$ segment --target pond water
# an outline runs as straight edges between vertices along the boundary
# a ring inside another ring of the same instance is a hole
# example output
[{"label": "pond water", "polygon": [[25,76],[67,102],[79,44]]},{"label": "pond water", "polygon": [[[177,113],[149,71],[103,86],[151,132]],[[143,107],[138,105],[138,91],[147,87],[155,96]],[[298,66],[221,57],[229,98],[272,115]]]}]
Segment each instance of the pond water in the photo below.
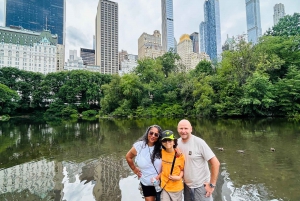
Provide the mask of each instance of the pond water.
[{"label": "pond water", "polygon": [[[7,122],[0,122],[0,200],[33,200],[100,201],[143,201],[138,189],[138,179],[134,176],[126,162],[125,155],[132,145],[145,131],[147,127],[153,124],[158,124],[164,129],[176,131],[177,124],[180,119],[158,119],[104,119],[94,122],[63,122],[47,123],[42,121],[38,122],[31,119],[12,119]],[[221,164],[217,185],[213,195],[215,201],[233,201],[248,200],[259,201],[270,200],[274,201],[289,200],[293,201],[300,200],[300,193],[298,189],[300,185],[300,123],[290,122],[284,119],[270,119],[220,119],[216,120],[198,119],[189,119],[193,127],[193,133],[206,141],[215,153]],[[223,147],[225,151],[219,151],[218,147]],[[244,153],[240,153],[236,150],[244,150]],[[275,148],[274,153],[269,149]]]}]

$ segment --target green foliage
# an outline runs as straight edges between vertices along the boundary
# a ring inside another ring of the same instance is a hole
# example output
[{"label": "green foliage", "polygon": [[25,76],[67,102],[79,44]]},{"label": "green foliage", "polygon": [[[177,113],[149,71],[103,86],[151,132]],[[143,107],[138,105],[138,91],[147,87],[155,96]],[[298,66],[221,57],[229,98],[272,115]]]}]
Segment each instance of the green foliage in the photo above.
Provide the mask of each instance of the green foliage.
[{"label": "green foliage", "polygon": [[12,114],[16,109],[18,105],[17,103],[19,99],[19,97],[16,91],[10,89],[10,88],[3,84],[0,84],[0,115],[3,114]]},{"label": "green foliage", "polygon": [[246,84],[243,87],[243,92],[244,94],[242,99],[241,97],[240,103],[243,109],[243,114],[251,116],[268,116],[272,115],[272,107],[274,107],[276,102],[275,103],[274,97],[273,86],[269,79],[266,75],[260,74],[256,71],[253,76],[248,79]]},{"label": "green foliage", "polygon": [[275,85],[275,94],[279,111],[283,112],[279,114],[293,116],[298,113],[300,113],[300,79],[299,68],[293,66],[291,67],[290,67],[287,74],[285,78],[279,80]]},{"label": "green foliage", "polygon": [[171,50],[167,52],[163,55],[157,58],[157,59],[161,61],[162,66],[162,70],[164,73],[165,77],[168,77],[170,73],[175,71],[177,67],[176,64],[176,62],[180,60],[180,56],[172,49]]},{"label": "green foliage", "polygon": [[267,31],[265,35],[272,36],[282,36],[286,37],[300,35],[300,28],[299,24],[300,20],[300,13],[295,13],[292,15],[287,15],[280,19],[278,23],[270,29]]},{"label": "green foliage", "polygon": [[203,60],[199,62],[194,70],[191,71],[190,74],[196,77],[197,76],[198,76],[203,73],[206,75],[212,75],[214,73],[214,69],[211,62],[206,60]]},{"label": "green foliage", "polygon": [[78,117],[78,113],[77,110],[72,108],[68,106],[69,107],[63,108],[63,110],[61,112],[61,117],[71,117],[72,114],[74,118],[75,116]]}]

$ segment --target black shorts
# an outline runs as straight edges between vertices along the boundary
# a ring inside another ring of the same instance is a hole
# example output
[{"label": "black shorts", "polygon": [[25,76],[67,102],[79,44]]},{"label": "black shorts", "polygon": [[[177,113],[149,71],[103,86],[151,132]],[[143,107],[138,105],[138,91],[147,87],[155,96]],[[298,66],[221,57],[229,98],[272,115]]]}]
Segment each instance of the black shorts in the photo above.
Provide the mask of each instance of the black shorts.
[{"label": "black shorts", "polygon": [[156,191],[154,186],[146,186],[141,183],[142,188],[144,197],[155,196],[156,196]]}]

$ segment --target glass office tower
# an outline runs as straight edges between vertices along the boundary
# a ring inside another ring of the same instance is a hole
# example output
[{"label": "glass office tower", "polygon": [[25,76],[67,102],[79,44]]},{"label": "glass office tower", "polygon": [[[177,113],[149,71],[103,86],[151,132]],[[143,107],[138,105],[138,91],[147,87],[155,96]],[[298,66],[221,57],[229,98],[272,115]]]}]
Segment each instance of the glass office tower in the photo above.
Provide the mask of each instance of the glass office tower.
[{"label": "glass office tower", "polygon": [[44,30],[50,30],[52,34],[58,34],[58,44],[64,44],[65,32],[65,0],[5,0],[5,6],[6,4],[5,13],[5,26],[9,27],[10,26],[22,26],[23,28],[28,30],[40,32]]},{"label": "glass office tower", "polygon": [[260,4],[259,0],[245,0],[246,4],[246,10],[247,24],[248,42],[253,42],[251,43],[255,44],[257,43],[259,38],[262,34],[261,24],[260,11]]},{"label": "glass office tower", "polygon": [[204,48],[204,52],[208,54],[209,55],[211,60],[217,60],[219,56],[220,56],[222,51],[221,44],[221,40],[220,19],[219,0],[206,0],[204,3],[204,20],[205,21],[200,24],[200,30],[201,52],[203,47]]},{"label": "glass office tower", "polygon": [[162,46],[164,51],[168,51],[172,48],[174,50],[175,50],[174,37],[174,31],[173,12],[173,0],[161,0],[162,14]]}]

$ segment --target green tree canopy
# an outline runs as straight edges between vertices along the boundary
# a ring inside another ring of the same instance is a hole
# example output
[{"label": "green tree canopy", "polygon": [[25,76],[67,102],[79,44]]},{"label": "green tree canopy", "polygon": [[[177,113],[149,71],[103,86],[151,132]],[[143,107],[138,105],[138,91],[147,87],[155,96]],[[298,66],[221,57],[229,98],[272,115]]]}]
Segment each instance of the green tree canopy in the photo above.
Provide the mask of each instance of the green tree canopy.
[{"label": "green tree canopy", "polygon": [[274,36],[293,36],[300,35],[300,13],[295,13],[292,15],[287,15],[280,19],[278,23],[266,32],[265,35]]}]

